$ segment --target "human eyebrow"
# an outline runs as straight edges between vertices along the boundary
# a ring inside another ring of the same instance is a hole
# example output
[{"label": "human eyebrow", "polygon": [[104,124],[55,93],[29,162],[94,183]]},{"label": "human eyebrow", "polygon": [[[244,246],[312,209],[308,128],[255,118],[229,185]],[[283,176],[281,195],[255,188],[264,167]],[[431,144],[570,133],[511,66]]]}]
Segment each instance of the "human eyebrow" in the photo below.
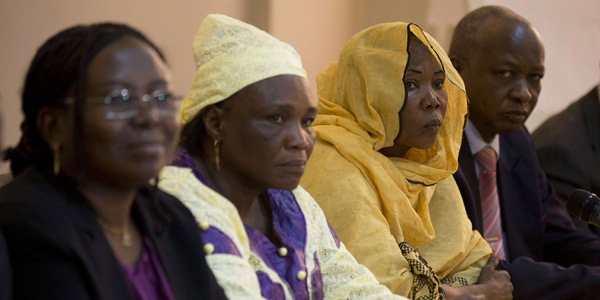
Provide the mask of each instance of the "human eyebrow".
[{"label": "human eyebrow", "polygon": [[[108,80],[103,83],[109,86],[120,86],[131,87],[135,85],[126,80]],[[156,79],[151,81],[146,85],[149,86],[167,85],[167,81],[163,79]]]},{"label": "human eyebrow", "polygon": [[545,69],[542,65],[542,67],[535,68],[534,71],[535,72],[543,74],[545,73]]},{"label": "human eyebrow", "polygon": [[422,72],[418,70],[412,69],[408,69],[407,72],[411,72],[419,74],[422,74]]}]

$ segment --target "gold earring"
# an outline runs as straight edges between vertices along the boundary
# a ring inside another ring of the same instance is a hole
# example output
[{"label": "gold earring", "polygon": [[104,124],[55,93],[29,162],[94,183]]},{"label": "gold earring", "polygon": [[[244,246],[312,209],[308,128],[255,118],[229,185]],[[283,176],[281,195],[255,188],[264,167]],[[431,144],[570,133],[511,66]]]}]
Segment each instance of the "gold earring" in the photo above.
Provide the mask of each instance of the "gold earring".
[{"label": "gold earring", "polygon": [[220,167],[220,140],[216,139],[214,141],[215,163],[216,165],[216,170],[218,171]]},{"label": "gold earring", "polygon": [[58,175],[60,171],[60,145],[57,143],[53,143],[51,147],[52,148],[53,156],[53,171],[54,175]]}]

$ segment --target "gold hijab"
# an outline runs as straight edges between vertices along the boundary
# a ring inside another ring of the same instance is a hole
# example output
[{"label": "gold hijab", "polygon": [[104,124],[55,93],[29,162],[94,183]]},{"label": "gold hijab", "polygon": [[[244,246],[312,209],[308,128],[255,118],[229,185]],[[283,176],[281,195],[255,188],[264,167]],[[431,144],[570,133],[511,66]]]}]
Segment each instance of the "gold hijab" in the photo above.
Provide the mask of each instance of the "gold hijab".
[{"label": "gold hijab", "polygon": [[[467,100],[463,81],[438,43],[416,25],[398,22],[376,25],[357,34],[350,39],[340,54],[339,61],[331,64],[318,75],[317,82],[319,101],[319,112],[314,125],[318,140],[333,145],[340,154],[361,171],[364,176],[369,178],[377,191],[391,232],[398,242],[405,241],[415,248],[430,241],[434,236],[428,205],[434,192],[434,185],[452,175],[457,170],[457,161],[467,109]],[[409,30],[428,48],[441,65],[447,77],[443,86],[448,96],[447,110],[434,146],[427,149],[410,149],[404,158],[387,158],[377,151],[383,148],[391,146],[399,133],[399,113],[405,104],[406,94],[403,78],[409,58]],[[310,169],[306,177],[312,177]],[[309,192],[316,192],[309,187]]]}]

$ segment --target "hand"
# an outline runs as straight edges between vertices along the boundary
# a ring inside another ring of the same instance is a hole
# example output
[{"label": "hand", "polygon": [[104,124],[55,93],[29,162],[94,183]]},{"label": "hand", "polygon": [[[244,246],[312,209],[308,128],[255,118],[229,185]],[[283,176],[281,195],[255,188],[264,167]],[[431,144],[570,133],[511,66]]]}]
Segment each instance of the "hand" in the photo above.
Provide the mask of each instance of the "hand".
[{"label": "hand", "polygon": [[482,292],[481,285],[474,285],[457,287],[453,287],[446,285],[442,284],[442,288],[447,299],[450,300],[486,300],[486,296]]},{"label": "hand", "polygon": [[513,284],[510,281],[510,275],[505,271],[496,270],[499,260],[497,256],[493,255],[482,269],[478,281],[481,291],[487,299],[512,299]]},{"label": "hand", "polygon": [[442,284],[442,288],[447,299],[452,300],[471,300],[475,299],[479,300],[492,299],[512,299],[512,293],[513,287],[511,283],[509,274],[505,271],[497,271],[495,269],[499,261],[499,257],[492,256],[484,267],[483,267],[478,280],[478,284],[458,287],[453,287]]},{"label": "hand", "polygon": [[483,295],[466,295],[461,297],[460,297],[455,300],[486,300],[485,296]]}]

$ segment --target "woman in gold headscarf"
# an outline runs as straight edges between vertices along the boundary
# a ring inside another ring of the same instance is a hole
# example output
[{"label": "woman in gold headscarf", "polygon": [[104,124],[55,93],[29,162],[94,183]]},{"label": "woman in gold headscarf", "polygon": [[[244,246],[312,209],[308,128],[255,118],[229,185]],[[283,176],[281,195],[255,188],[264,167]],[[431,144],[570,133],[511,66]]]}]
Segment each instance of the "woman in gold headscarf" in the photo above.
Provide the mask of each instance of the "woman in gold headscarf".
[{"label": "woman in gold headscarf", "polygon": [[414,298],[441,299],[465,295],[484,294],[490,299],[510,299],[512,289],[507,272],[494,270],[498,258],[490,259],[491,249],[478,232],[472,230],[458,189],[451,175],[457,170],[457,161],[467,109],[467,102],[463,82],[445,53],[435,40],[414,24],[388,23],[374,26],[355,35],[345,46],[338,60],[325,68],[317,78],[319,113],[314,124],[317,140],[301,184],[319,203],[336,233],[359,262],[369,268],[381,282],[398,294]]}]

